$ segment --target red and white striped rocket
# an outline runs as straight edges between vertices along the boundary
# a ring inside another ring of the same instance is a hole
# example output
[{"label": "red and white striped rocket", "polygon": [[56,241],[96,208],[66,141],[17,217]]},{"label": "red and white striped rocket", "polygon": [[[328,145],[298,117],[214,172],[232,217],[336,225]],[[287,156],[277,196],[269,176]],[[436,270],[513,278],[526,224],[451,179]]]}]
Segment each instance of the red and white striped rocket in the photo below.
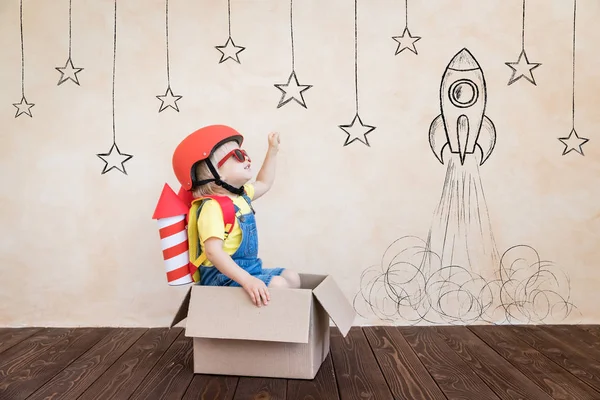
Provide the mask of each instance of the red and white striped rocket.
[{"label": "red and white striped rocket", "polygon": [[154,213],[153,218],[157,220],[159,227],[159,232],[165,265],[168,284],[172,286],[190,284],[193,280],[190,268],[188,239],[186,226],[187,222],[186,219],[189,208],[183,199],[176,194],[169,185],[165,183]]}]

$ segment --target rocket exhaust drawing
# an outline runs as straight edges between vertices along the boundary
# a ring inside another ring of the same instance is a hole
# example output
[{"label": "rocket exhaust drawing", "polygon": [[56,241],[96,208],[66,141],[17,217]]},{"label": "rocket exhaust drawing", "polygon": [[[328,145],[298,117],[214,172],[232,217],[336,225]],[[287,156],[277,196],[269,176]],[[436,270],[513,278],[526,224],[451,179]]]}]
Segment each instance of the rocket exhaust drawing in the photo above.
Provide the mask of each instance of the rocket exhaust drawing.
[{"label": "rocket exhaust drawing", "polygon": [[476,147],[481,151],[480,166],[488,159],[494,148],[496,140],[495,128],[492,122],[485,114],[485,109],[487,97],[485,80],[481,68],[473,56],[467,49],[464,48],[454,56],[446,68],[441,81],[440,92],[440,103],[441,113],[432,121],[429,131],[429,138],[431,149],[439,161],[444,165],[443,153],[447,146],[451,153],[459,154],[461,165],[463,165],[466,155],[474,154]]}]

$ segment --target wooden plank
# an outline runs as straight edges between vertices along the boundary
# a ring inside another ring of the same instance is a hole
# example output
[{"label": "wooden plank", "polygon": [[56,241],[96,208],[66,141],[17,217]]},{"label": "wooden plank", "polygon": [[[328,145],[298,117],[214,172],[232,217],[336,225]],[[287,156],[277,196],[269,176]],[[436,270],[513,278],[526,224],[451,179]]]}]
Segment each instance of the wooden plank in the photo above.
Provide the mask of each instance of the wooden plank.
[{"label": "wooden plank", "polygon": [[[155,398],[163,400],[172,399],[181,400],[193,378],[193,354],[192,339],[185,336],[183,331],[173,343],[171,346],[157,362],[149,373],[129,398],[131,400],[139,399],[144,400]],[[120,392],[118,397],[121,398]]]},{"label": "wooden plank", "polygon": [[446,396],[442,392],[435,381],[401,334],[395,327],[383,327],[364,327],[363,329],[395,400],[405,399],[409,400],[424,399],[445,400]]},{"label": "wooden plank", "polygon": [[176,338],[183,332],[183,328],[151,328],[142,336],[109,368],[80,396],[77,400],[101,400],[117,398],[128,398],[139,385]]},{"label": "wooden plank", "polygon": [[469,326],[470,330],[497,352],[554,399],[561,400],[595,400],[599,398],[597,392],[551,361],[538,351],[531,347],[504,326],[485,326]]},{"label": "wooden plank", "polygon": [[437,334],[432,327],[399,327],[397,328],[414,350],[446,396],[450,399],[454,398],[479,400],[488,399],[499,400],[494,393],[481,379]]},{"label": "wooden plank", "polygon": [[335,400],[340,398],[338,392],[331,354],[328,354],[313,380],[288,380],[287,387],[287,400],[324,399],[328,399]]},{"label": "wooden plank", "polygon": [[248,377],[240,377],[237,388],[235,393],[234,400],[286,400],[286,395],[287,383],[285,379]]},{"label": "wooden plank", "polygon": [[75,361],[69,365],[42,387],[35,392],[28,400],[47,399],[51,398],[52,400],[77,398],[82,393],[108,369],[147,329],[139,328],[131,329],[111,329],[109,333],[93,347]]},{"label": "wooden plank", "polygon": [[35,327],[30,328],[0,328],[0,353],[1,353],[20,342],[30,337],[41,330],[43,328]]},{"label": "wooden plank", "polygon": [[[43,346],[38,346],[38,352],[33,358],[29,352],[26,357],[27,361],[21,361],[20,357],[11,358],[12,362],[18,364],[19,368],[8,368],[6,375],[0,373],[3,377],[0,386],[4,398],[14,400],[25,399],[46,382],[85,352],[104,337],[109,332],[109,328],[75,328],[71,329],[50,329],[47,335],[52,335],[55,330],[54,338],[59,340],[52,340],[51,344]],[[19,345],[10,348],[17,349]]]},{"label": "wooden plank", "polygon": [[338,328],[332,327],[331,332],[331,352],[334,368],[338,383],[341,400],[358,399],[394,399],[365,336],[360,327],[352,327],[347,336],[343,338]]},{"label": "wooden plank", "polygon": [[204,375],[196,374],[190,383],[182,400],[193,400],[197,399],[208,400],[232,400],[238,383],[238,377],[228,376]]},{"label": "wooden plank", "polygon": [[577,348],[585,350],[587,355],[589,355],[597,361],[600,361],[600,337],[593,334],[575,325],[546,325],[541,328],[550,333],[556,334],[560,333],[569,338],[569,340],[577,343]]},{"label": "wooden plank", "polygon": [[434,327],[438,334],[446,343],[495,393],[501,399],[517,400],[521,399],[536,400],[551,400],[551,397],[515,368],[468,329],[460,326]]},{"label": "wooden plank", "polygon": [[581,341],[576,341],[558,331],[551,332],[549,328],[534,326],[521,326],[519,327],[505,327],[515,333],[519,338],[557,364],[561,366],[572,374],[598,391],[598,398],[600,398],[600,364],[589,356],[593,353],[587,350],[580,350]]},{"label": "wooden plank", "polygon": [[600,325],[578,325],[577,327],[585,331],[591,335],[596,336],[594,337],[600,338]]}]

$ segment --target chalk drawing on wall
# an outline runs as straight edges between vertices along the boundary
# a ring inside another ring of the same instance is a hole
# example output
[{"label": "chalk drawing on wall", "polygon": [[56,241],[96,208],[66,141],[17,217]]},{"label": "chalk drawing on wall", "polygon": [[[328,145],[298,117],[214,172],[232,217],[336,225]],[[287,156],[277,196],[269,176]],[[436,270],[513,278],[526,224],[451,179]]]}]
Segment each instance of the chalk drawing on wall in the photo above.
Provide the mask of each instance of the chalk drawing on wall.
[{"label": "chalk drawing on wall", "polygon": [[355,0],[354,3],[354,75],[355,101],[355,115],[352,121],[349,125],[338,125],[347,135],[344,144],[346,146],[356,141],[360,142],[370,147],[370,144],[368,140],[367,135],[377,128],[374,126],[364,124],[359,114],[358,74],[358,21],[357,0]]},{"label": "chalk drawing on wall", "polygon": [[495,146],[496,140],[496,131],[493,123],[485,114],[487,99],[487,89],[482,69],[469,51],[464,49],[451,60],[443,74],[440,87],[440,113],[431,123],[429,133],[430,146],[437,159],[443,164],[443,152],[447,147],[452,154],[459,154],[461,165],[464,164],[465,157],[474,153],[476,148],[482,153],[481,164],[485,162],[491,154]]},{"label": "chalk drawing on wall", "polygon": [[72,0],[69,0],[69,4],[68,33],[68,57],[64,67],[57,67],[55,68],[61,75],[57,84],[60,85],[67,81],[71,81],[79,86],[80,84],[78,79],[77,74],[81,72],[85,68],[74,67],[72,59]]},{"label": "chalk drawing on wall", "polygon": [[[354,307],[358,315],[396,322],[443,324],[492,323],[544,323],[562,320],[577,310],[570,300],[570,278],[549,261],[542,259],[534,248],[526,244],[513,245],[500,254],[494,237],[490,215],[479,169],[491,144],[487,140],[484,150],[465,157],[466,151],[450,152],[444,163],[447,167],[440,198],[425,240],[413,235],[404,235],[393,242],[385,251],[379,264],[366,268],[360,276],[360,291],[354,296]],[[479,64],[467,49],[463,49],[453,57],[450,66],[458,59],[465,61],[472,57],[474,63]],[[464,114],[468,119],[462,123],[471,124],[479,119],[478,114]],[[440,86],[449,85],[447,67]],[[443,89],[442,94],[450,98],[454,93]],[[464,71],[458,71],[457,79],[463,78]]]},{"label": "chalk drawing on wall", "polygon": [[117,44],[117,0],[114,0],[114,21],[113,44],[113,57],[112,80],[112,126],[113,142],[110,150],[106,153],[97,154],[98,157],[102,159],[105,163],[102,174],[104,174],[114,169],[116,169],[127,175],[124,163],[133,157],[132,155],[121,152],[116,142],[115,111],[115,88]]},{"label": "chalk drawing on wall", "polygon": [[23,23],[23,2],[24,1],[20,0],[20,32],[21,54],[21,91],[22,97],[19,103],[13,103],[13,106],[17,108],[15,118],[19,117],[19,116],[24,114],[32,117],[31,108],[36,104],[27,102],[25,94],[25,69],[24,46]]},{"label": "chalk drawing on wall", "polygon": [[237,46],[234,42],[232,38],[231,31],[231,0],[228,0],[228,38],[225,44],[221,46],[214,46],[221,53],[221,57],[218,63],[222,63],[230,59],[240,64],[239,53],[246,49],[245,47]]},{"label": "chalk drawing on wall", "polygon": [[278,109],[287,104],[292,100],[301,105],[302,107],[307,108],[303,94],[303,92],[311,88],[313,85],[301,85],[298,81],[295,69],[295,58],[293,12],[293,0],[290,0],[290,27],[291,49],[291,72],[286,83],[276,84],[274,86],[279,89],[282,93],[281,97],[277,106]]},{"label": "chalk drawing on wall", "polygon": [[526,1],[522,0],[522,13],[521,50],[517,62],[506,62],[505,64],[511,68],[512,74],[507,84],[510,85],[522,78],[537,86],[533,74],[533,70],[539,67],[542,63],[533,63],[529,61],[525,48],[525,35]]},{"label": "chalk drawing on wall", "polygon": [[576,20],[577,0],[574,0],[573,5],[573,31],[572,54],[572,108],[571,112],[572,118],[572,127],[569,136],[558,138],[565,146],[562,154],[563,156],[573,151],[578,153],[583,156],[582,146],[590,140],[579,136],[575,129],[575,89],[576,55]]},{"label": "chalk drawing on wall", "polygon": [[395,56],[406,50],[412,51],[414,54],[418,54],[415,43],[422,38],[419,36],[412,36],[409,29],[408,24],[408,0],[405,0],[405,25],[404,30],[401,36],[393,36],[392,39],[397,42],[397,48],[395,52]]},{"label": "chalk drawing on wall", "polygon": [[176,102],[183,97],[180,95],[174,95],[171,88],[170,79],[170,68],[169,45],[169,0],[165,0],[165,21],[166,43],[166,66],[167,84],[167,88],[164,95],[159,95],[155,96],[162,102],[159,108],[159,113],[163,111],[168,108],[171,108],[178,112],[180,111]]}]

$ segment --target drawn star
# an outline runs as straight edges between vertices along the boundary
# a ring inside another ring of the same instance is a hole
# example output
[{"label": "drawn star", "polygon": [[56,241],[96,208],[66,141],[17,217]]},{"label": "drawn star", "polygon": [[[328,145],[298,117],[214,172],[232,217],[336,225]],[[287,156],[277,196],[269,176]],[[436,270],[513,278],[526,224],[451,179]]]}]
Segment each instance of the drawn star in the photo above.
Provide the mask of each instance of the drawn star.
[{"label": "drawn star", "polygon": [[340,128],[345,131],[348,135],[344,144],[346,146],[351,143],[357,140],[361,142],[370,147],[367,137],[367,133],[368,134],[376,128],[374,126],[364,125],[360,117],[357,112],[354,118],[350,125],[339,125]]},{"label": "drawn star", "polygon": [[214,47],[222,53],[219,63],[222,63],[228,59],[231,59],[241,64],[239,58],[239,53],[246,49],[241,46],[236,46],[231,37],[229,37],[225,45],[221,46],[216,46]]},{"label": "drawn star", "polygon": [[575,151],[582,155],[584,155],[582,148],[582,145],[589,141],[587,138],[579,137],[577,133],[574,128],[573,128],[568,137],[558,138],[565,146],[565,150],[564,148],[562,155],[565,155],[574,150]]},{"label": "drawn star", "polygon": [[57,84],[60,85],[68,80],[72,81],[78,85],[80,85],[76,74],[82,71],[84,68],[75,68],[72,61],[70,57],[66,60],[65,67],[56,67],[54,68],[62,74]]},{"label": "drawn star", "polygon": [[132,155],[121,153],[115,142],[108,153],[101,154],[97,154],[98,157],[102,159],[105,163],[102,174],[104,174],[115,168],[127,175],[124,165],[124,163],[133,157]]},{"label": "drawn star", "polygon": [[525,50],[523,49],[520,54],[517,62],[506,62],[505,64],[513,70],[512,75],[508,83],[510,85],[520,79],[524,78],[536,86],[536,83],[533,74],[533,70],[541,65],[541,63],[530,63],[526,54]]},{"label": "drawn star", "polygon": [[392,37],[398,44],[395,54],[396,55],[407,49],[418,55],[415,43],[422,38],[418,36],[412,36],[407,26],[405,29],[402,36],[396,36]]},{"label": "drawn star", "polygon": [[290,75],[286,84],[275,84],[274,86],[278,88],[282,92],[282,96],[277,107],[278,109],[292,100],[294,100],[299,104],[305,108],[307,108],[302,93],[312,87],[312,85],[299,85],[295,72],[296,71],[292,71]]},{"label": "drawn star", "polygon": [[159,107],[159,112],[161,112],[168,107],[170,107],[174,109],[178,112],[179,112],[178,106],[177,106],[176,102],[183,97],[180,95],[174,95],[170,87],[171,86],[169,86],[166,91],[165,95],[157,95],[156,97],[162,102],[160,108]]},{"label": "drawn star", "polygon": [[17,111],[15,117],[15,118],[19,117],[21,114],[25,114],[31,117],[32,117],[31,108],[36,104],[32,103],[27,103],[24,94],[21,99],[20,103],[13,103],[13,107],[14,105],[17,109]]}]

